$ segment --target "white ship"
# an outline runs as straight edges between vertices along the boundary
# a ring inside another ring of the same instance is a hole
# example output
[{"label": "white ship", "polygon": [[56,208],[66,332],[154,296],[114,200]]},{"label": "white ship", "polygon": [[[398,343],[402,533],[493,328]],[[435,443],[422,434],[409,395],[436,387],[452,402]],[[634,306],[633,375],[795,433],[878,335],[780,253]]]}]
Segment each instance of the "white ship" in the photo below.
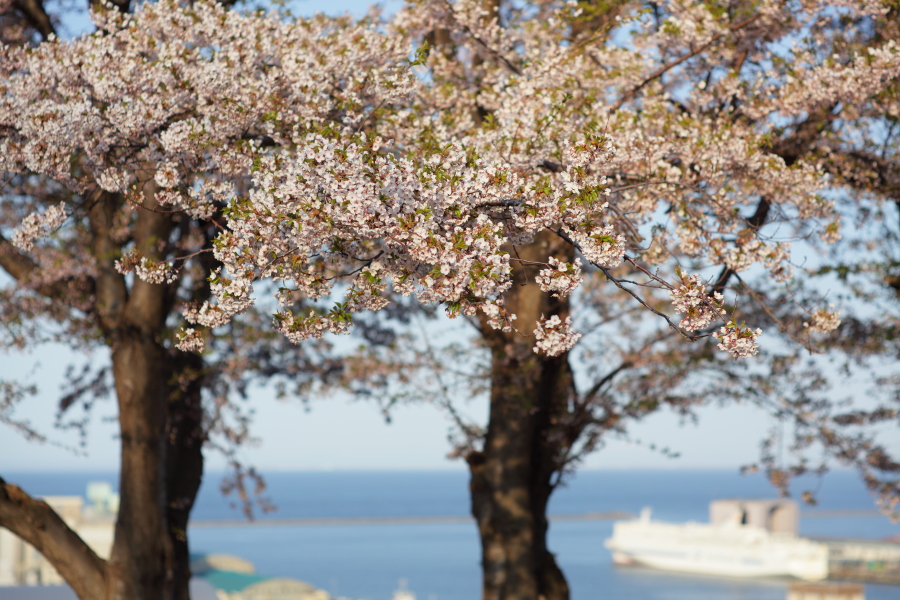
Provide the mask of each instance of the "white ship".
[{"label": "white ship", "polygon": [[625,565],[641,565],[664,570],[733,577],[770,577],[789,576],[810,581],[821,580],[828,576],[828,549],[825,544],[797,537],[798,510],[795,502],[781,500],[721,500],[710,504],[710,523],[693,523],[677,524],[651,521],[649,509],[644,509],[639,519],[614,523],[613,536],[604,545],[611,550],[614,563]]},{"label": "white ship", "polygon": [[392,596],[391,600],[416,600],[416,595],[407,589],[407,581],[404,577],[399,580],[399,589],[395,591],[394,595]]}]

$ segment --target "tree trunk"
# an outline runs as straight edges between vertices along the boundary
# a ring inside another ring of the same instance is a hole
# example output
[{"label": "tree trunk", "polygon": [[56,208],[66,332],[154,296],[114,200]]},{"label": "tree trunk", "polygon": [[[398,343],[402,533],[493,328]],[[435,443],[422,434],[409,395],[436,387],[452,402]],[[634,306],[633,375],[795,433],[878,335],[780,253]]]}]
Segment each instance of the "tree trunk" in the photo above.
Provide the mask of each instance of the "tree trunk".
[{"label": "tree trunk", "polygon": [[155,341],[138,332],[128,332],[113,352],[113,366],[119,403],[122,451],[120,486],[122,500],[116,525],[115,541],[109,563],[113,589],[112,600],[189,600],[190,561],[187,534],[188,519],[201,483],[203,470],[201,389],[202,359],[195,355],[166,356],[166,350]]},{"label": "tree trunk", "polygon": [[163,347],[140,331],[132,329],[119,332],[112,358],[120,414],[121,454],[120,490],[122,499],[116,524],[115,539],[110,559],[105,562],[44,502],[32,498],[19,488],[0,479],[0,525],[7,528],[40,551],[55,567],[81,600],[189,600],[190,563],[186,531],[189,515],[201,482],[203,465],[201,448],[204,440],[202,425],[201,389],[204,364],[199,356],[183,354],[170,358]]},{"label": "tree trunk", "polygon": [[[566,414],[573,390],[573,381],[566,354],[552,358],[533,353],[534,339],[515,332],[505,333],[491,329],[483,321],[482,334],[492,352],[490,411],[488,428],[483,450],[467,456],[471,474],[472,511],[482,540],[483,600],[569,600],[568,585],[546,543],[547,527],[546,508],[554,486],[554,476],[560,467],[564,440],[554,433],[560,418]],[[568,314],[568,302],[543,293],[533,281],[536,269],[518,266],[514,285],[506,297],[508,309],[516,314],[523,333],[529,333],[541,316],[559,315],[563,320]],[[562,260],[572,260],[571,249],[548,233],[513,255],[527,261],[546,261],[551,254]]]},{"label": "tree trunk", "polygon": [[188,519],[202,481],[203,463],[202,447],[205,437],[203,429],[203,412],[201,403],[203,364],[202,358],[194,354],[182,354],[176,358],[176,368],[172,377],[177,379],[170,386],[168,420],[166,428],[166,483],[167,499],[166,506],[170,540],[173,546],[173,600],[189,600],[190,559],[187,532]]},{"label": "tree trunk", "polygon": [[118,401],[121,438],[121,460],[120,483],[121,503],[115,528],[115,539],[109,562],[109,569],[113,585],[112,600],[157,600],[173,598],[174,552],[167,525],[164,438],[166,419],[166,357],[163,349],[142,331],[124,330],[116,343],[112,355],[113,370]]},{"label": "tree trunk", "polygon": [[[110,349],[118,405],[121,443],[120,506],[108,570],[112,600],[187,600],[190,574],[186,533],[187,521],[202,475],[201,436],[197,434],[201,419],[199,378],[202,366],[201,359],[167,351],[161,343],[174,300],[171,288],[164,284],[150,284],[135,277],[129,291],[122,276],[115,269],[114,260],[118,253],[111,236],[113,217],[121,199],[104,193],[91,210],[90,220],[98,269],[97,285],[98,311]],[[165,251],[159,240],[169,240],[174,221],[168,213],[156,212],[155,187],[151,181],[142,184],[145,210],[140,212],[132,234],[136,247],[151,259],[164,259]]]}]

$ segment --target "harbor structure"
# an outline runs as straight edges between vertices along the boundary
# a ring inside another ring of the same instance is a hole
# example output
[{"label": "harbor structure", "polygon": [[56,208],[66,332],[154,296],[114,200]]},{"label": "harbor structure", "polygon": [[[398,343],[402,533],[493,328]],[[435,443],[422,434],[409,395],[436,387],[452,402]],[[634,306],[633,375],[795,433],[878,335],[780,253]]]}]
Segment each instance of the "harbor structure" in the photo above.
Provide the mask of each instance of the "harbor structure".
[{"label": "harbor structure", "polygon": [[218,600],[332,600],[327,592],[302,581],[290,578],[269,577],[258,575],[253,564],[241,558],[226,554],[207,554],[191,556],[191,574],[205,581],[215,587]]},{"label": "harbor structure", "polygon": [[862,584],[825,582],[812,583],[806,582],[794,582],[789,585],[786,600],[865,600],[865,589]]},{"label": "harbor structure", "polygon": [[[651,520],[649,509],[645,509],[641,518],[614,523],[613,536],[604,543],[612,551],[614,563],[622,565],[637,564],[659,569],[701,574],[742,577],[789,576],[808,581],[818,581],[826,578],[841,581],[860,581],[893,584],[900,583],[900,540],[810,539],[799,537],[799,511],[796,502],[784,499],[762,500],[729,499],[712,501],[709,510],[709,523],[665,523]],[[814,587],[798,588],[809,591]]]},{"label": "harbor structure", "polygon": [[888,584],[900,584],[900,543],[888,541],[837,539],[823,540],[829,550],[829,564],[830,578],[845,580],[867,581]]},{"label": "harbor structure", "polygon": [[[209,599],[213,596],[219,600],[332,600],[328,593],[309,584],[295,579],[266,577],[257,574],[253,564],[236,556],[221,554],[192,555],[191,570],[194,576],[191,581],[192,597]],[[87,503],[82,496],[47,496],[43,498],[66,523],[76,533],[103,559],[109,558],[113,544],[116,515],[119,507],[119,497],[107,482],[91,482],[86,489]],[[52,586],[54,591],[48,592],[47,597],[73,598],[59,573],[37,550],[4,528],[0,528],[0,587],[39,586]]]}]

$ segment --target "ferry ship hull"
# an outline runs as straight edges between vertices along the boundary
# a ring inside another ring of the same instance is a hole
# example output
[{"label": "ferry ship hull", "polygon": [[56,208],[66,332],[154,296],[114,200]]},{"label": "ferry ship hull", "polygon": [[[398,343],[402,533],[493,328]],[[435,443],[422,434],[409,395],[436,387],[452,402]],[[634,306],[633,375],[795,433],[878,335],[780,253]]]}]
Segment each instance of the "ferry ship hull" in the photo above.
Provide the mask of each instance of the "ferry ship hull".
[{"label": "ferry ship hull", "polygon": [[825,579],[828,574],[828,551],[826,545],[789,535],[772,534],[759,528],[746,526],[716,526],[691,523],[680,525],[646,521],[630,521],[615,523],[613,536],[604,544],[612,551],[614,563],[622,565],[641,565],[662,570],[730,577],[771,577],[788,576],[811,581]]}]

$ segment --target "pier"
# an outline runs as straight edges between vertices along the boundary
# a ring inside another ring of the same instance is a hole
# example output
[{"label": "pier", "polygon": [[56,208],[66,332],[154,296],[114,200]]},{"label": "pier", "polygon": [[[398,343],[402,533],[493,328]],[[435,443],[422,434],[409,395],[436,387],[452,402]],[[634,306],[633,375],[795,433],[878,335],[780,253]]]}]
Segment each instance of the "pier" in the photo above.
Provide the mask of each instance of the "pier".
[{"label": "pier", "polygon": [[829,552],[829,579],[862,581],[889,584],[900,584],[900,543],[883,542],[872,540],[848,540],[826,539],[821,541],[827,544]]}]

